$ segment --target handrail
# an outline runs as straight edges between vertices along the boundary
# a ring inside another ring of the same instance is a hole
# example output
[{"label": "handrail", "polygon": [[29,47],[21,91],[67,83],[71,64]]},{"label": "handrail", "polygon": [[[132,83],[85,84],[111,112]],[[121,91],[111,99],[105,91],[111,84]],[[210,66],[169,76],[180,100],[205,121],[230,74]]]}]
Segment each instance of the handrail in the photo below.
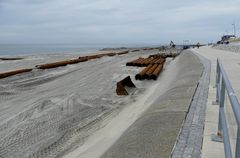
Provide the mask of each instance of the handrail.
[{"label": "handrail", "polygon": [[218,59],[217,58],[216,77],[216,101],[219,105],[219,116],[218,127],[218,131],[217,135],[219,141],[219,138],[223,140],[224,146],[225,157],[228,158],[233,158],[232,156],[232,152],[230,142],[228,130],[228,127],[224,110],[225,92],[226,89],[228,96],[232,108],[234,113],[235,119],[236,119],[238,128],[237,133],[237,139],[235,153],[235,158],[240,158],[240,109],[240,105],[232,87],[227,75],[223,67],[222,62]]}]

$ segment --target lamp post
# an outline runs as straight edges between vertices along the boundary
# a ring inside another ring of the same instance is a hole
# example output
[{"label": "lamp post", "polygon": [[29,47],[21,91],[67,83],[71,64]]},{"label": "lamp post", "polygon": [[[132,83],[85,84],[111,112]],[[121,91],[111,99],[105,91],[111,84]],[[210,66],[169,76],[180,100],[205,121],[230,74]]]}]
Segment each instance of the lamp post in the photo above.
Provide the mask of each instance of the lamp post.
[{"label": "lamp post", "polygon": [[235,22],[231,25],[233,25],[234,35],[236,38],[236,27]]}]

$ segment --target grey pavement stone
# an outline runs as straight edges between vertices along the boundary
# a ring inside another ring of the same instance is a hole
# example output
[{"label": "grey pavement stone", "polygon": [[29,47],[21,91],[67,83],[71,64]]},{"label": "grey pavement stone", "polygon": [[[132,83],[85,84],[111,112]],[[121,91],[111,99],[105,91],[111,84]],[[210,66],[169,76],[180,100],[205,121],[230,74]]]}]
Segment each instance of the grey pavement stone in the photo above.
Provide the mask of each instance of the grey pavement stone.
[{"label": "grey pavement stone", "polygon": [[180,158],[178,157],[184,158],[191,157],[197,158],[201,157],[201,152],[203,137],[205,116],[205,112],[207,103],[208,89],[210,80],[211,62],[206,59],[200,56],[199,57],[204,66],[204,72],[203,70],[202,76],[200,80],[189,109],[188,113],[184,122],[182,129],[172,153],[172,158]]}]

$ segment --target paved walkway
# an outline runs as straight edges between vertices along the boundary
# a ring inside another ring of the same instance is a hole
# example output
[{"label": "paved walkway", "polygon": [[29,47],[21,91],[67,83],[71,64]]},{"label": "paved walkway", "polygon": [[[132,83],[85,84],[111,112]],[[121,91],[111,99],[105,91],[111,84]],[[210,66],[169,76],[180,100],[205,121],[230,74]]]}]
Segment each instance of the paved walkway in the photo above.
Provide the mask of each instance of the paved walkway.
[{"label": "paved walkway", "polygon": [[198,55],[200,59],[203,64],[204,68],[202,75],[197,88],[195,92],[194,97],[189,108],[188,115],[187,113],[186,119],[183,124],[181,131],[174,149],[173,151],[172,158],[197,158],[201,157],[202,144],[203,140],[203,134],[205,119],[205,115],[207,102],[208,94],[208,90],[210,78],[210,74],[211,62],[208,60]]},{"label": "paved walkway", "polygon": [[[193,49],[193,51],[211,61],[211,75],[210,80],[208,97],[206,114],[205,123],[203,143],[202,152],[202,158],[219,158],[224,157],[224,150],[223,143],[218,142],[214,142],[210,139],[212,134],[216,134],[217,130],[218,115],[219,109],[218,105],[213,105],[212,102],[215,101],[216,91],[214,87],[215,83],[216,61],[217,57],[221,60],[237,97],[240,98],[240,54],[235,53],[233,52],[218,50],[206,46],[199,49]],[[236,136],[236,124],[232,110],[228,100],[226,100],[225,105],[225,113],[227,117],[227,121],[229,125],[230,143],[231,143],[233,156],[235,152]]]}]

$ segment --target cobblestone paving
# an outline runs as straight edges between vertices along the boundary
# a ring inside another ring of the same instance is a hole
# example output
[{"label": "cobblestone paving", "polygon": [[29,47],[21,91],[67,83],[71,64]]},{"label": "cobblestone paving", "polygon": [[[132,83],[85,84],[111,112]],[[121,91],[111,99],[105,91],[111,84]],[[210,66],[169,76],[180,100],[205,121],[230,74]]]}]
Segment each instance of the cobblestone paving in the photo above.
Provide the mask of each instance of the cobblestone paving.
[{"label": "cobblestone paving", "polygon": [[204,70],[197,89],[196,91],[187,115],[186,118],[185,122],[183,124],[181,131],[174,149],[173,148],[172,158],[200,158],[201,156],[201,151],[203,138],[204,126],[205,118],[205,114],[207,102],[208,90],[210,79],[211,64],[210,61],[200,56],[199,57],[204,66]]}]

